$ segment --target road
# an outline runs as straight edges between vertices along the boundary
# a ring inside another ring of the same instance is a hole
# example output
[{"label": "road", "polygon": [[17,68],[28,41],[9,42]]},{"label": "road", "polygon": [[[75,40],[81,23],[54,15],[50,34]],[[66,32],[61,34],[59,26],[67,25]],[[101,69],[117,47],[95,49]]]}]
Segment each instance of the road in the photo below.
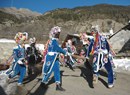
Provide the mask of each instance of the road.
[{"label": "road", "polygon": [[129,95],[130,91],[130,73],[123,73],[117,72],[117,79],[115,80],[115,84],[114,88],[111,89],[107,88],[107,75],[104,71],[100,72],[101,75],[100,76],[97,84],[93,86],[92,83],[92,74],[90,70],[85,68],[84,66],[78,66],[78,68],[75,68],[75,71],[73,71],[66,67],[61,67],[62,79],[62,87],[66,89],[67,90],[63,92],[57,91],[55,89],[55,85],[54,81],[53,74],[52,75],[49,82],[48,87],[47,89],[42,88],[40,85],[41,80],[42,76],[43,75],[37,76],[39,77],[34,76],[31,78],[30,78],[31,80],[26,79],[24,82],[26,84],[22,87],[19,87],[18,90],[17,95],[62,95],[60,94],[65,95]]}]

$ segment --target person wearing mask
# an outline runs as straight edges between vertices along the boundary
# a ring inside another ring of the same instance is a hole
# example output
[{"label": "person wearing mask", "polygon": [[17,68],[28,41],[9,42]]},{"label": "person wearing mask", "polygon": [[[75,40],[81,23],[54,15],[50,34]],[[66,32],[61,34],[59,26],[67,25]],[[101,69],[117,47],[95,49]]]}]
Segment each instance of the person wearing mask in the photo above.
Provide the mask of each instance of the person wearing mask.
[{"label": "person wearing mask", "polygon": [[48,44],[48,48],[47,53],[45,56],[45,60],[43,65],[43,69],[42,70],[43,76],[41,84],[42,87],[46,88],[47,86],[48,80],[50,76],[52,73],[53,72],[54,72],[54,76],[56,85],[56,90],[61,91],[65,91],[65,89],[61,87],[61,83],[60,70],[59,60],[58,57],[59,53],[65,54],[63,55],[70,54],[68,53],[62,49],[59,45],[59,38],[61,30],[61,28],[57,26],[55,27],[53,27],[50,32],[49,34],[50,40]]},{"label": "person wearing mask", "polygon": [[10,81],[8,80],[14,77],[19,74],[20,78],[19,76],[18,85],[18,86],[22,85],[24,77],[26,73],[26,66],[25,53],[24,42],[27,40],[28,36],[28,35],[25,31],[24,33],[18,32],[15,37],[16,38],[14,38],[17,44],[17,46],[13,49],[14,61],[13,63],[15,63],[13,67],[13,72],[11,73],[9,73],[7,81]]},{"label": "person wearing mask", "polygon": [[107,40],[104,36],[99,33],[99,31],[98,26],[93,26],[91,32],[91,33],[94,38],[92,39],[91,40],[89,45],[88,48],[87,56],[85,57],[89,57],[91,54],[93,57],[93,61],[92,65],[93,69],[93,82],[94,84],[97,83],[99,75],[99,71],[102,67],[106,67],[105,68],[108,73],[108,88],[110,88],[114,87],[114,81],[113,72],[112,65],[110,61],[109,55],[110,51],[110,47]]},{"label": "person wearing mask", "polygon": [[34,37],[32,38],[30,38],[29,41],[30,47],[27,48],[26,52],[28,64],[28,75],[31,75],[35,73],[35,68],[34,67],[36,64],[37,59],[38,55],[38,50],[37,50],[35,45],[36,43],[36,38]]}]

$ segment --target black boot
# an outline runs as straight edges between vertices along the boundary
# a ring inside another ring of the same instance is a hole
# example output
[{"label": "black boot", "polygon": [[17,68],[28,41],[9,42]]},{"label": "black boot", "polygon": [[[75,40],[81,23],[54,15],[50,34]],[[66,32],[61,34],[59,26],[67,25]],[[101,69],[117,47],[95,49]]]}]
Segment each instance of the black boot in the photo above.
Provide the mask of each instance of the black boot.
[{"label": "black boot", "polygon": [[42,82],[41,82],[40,86],[43,88],[47,89],[48,88],[47,84],[46,84]]},{"label": "black boot", "polygon": [[72,64],[67,62],[68,63],[66,63],[68,67],[69,65],[69,67],[73,72],[74,70],[74,69],[72,65]]},{"label": "black boot", "polygon": [[60,86],[62,85],[58,84],[56,86],[56,90],[59,91],[65,91],[65,89]]}]

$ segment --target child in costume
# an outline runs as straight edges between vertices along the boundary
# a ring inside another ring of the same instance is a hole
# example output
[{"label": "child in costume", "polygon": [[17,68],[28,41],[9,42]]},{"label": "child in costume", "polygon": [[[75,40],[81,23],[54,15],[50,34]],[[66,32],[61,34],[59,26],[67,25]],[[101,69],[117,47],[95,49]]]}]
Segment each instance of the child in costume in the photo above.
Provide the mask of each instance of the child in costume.
[{"label": "child in costume", "polygon": [[[76,50],[75,46],[73,44],[71,39],[69,39],[66,44],[66,51],[72,54],[78,53],[76,51]],[[75,66],[76,58],[75,60],[72,56],[68,56],[66,59],[66,63],[73,71],[73,69]]]},{"label": "child in costume", "polygon": [[50,32],[50,40],[48,46],[47,55],[46,53],[45,60],[43,66],[42,73],[43,71],[43,78],[41,83],[41,87],[42,86],[46,88],[47,86],[48,80],[50,76],[52,73],[53,72],[54,72],[54,76],[56,85],[56,90],[63,91],[64,91],[66,90],[61,87],[60,71],[59,59],[58,58],[59,53],[67,54],[66,51],[65,51],[60,47],[58,42],[60,33],[61,31],[60,27],[56,26],[57,27],[53,27]]},{"label": "child in costume", "polygon": [[[87,50],[89,42],[88,37],[88,35],[84,32],[79,34],[80,38],[80,42],[81,41],[83,45],[81,49],[79,51],[79,56],[85,57],[86,55]],[[82,59],[78,59],[78,63],[83,63],[85,61]]]},{"label": "child in costume", "polygon": [[93,65],[92,63],[93,69],[93,83],[97,83],[99,74],[99,70],[103,67],[105,67],[106,71],[107,69],[108,75],[108,88],[112,88],[114,85],[114,81],[113,72],[112,65],[110,61],[109,55],[110,51],[110,47],[108,43],[106,38],[103,36],[99,34],[98,26],[94,26],[96,27],[92,27],[92,32],[91,32],[94,37],[94,39],[91,39],[91,41],[88,48],[87,57],[89,57],[91,53],[93,56]]},{"label": "child in costume", "polygon": [[35,46],[36,40],[36,38],[34,37],[32,38],[30,38],[29,41],[30,47],[28,47],[26,51],[28,64],[28,75],[31,75],[35,73],[34,70],[34,68],[35,70],[34,65],[36,65],[37,58],[38,56],[38,52]]},{"label": "child in costume", "polygon": [[13,68],[13,72],[11,73],[9,73],[8,77],[9,79],[8,80],[14,77],[19,74],[20,74],[19,80],[18,81],[18,85],[21,85],[23,81],[24,77],[26,73],[26,66],[25,62],[26,64],[25,57],[25,52],[24,45],[24,41],[27,40],[28,35],[25,31],[24,33],[18,32],[15,37],[16,38],[14,38],[17,44],[17,45],[13,50],[14,59],[13,66],[14,64]]}]

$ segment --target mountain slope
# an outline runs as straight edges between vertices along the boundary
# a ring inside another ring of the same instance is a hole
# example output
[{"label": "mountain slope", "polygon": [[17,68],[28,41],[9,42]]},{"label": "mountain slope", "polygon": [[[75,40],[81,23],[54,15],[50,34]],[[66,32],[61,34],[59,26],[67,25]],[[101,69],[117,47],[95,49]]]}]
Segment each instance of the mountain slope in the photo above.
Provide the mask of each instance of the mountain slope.
[{"label": "mountain slope", "polygon": [[[94,25],[99,25],[100,29],[100,32],[108,32],[110,28],[113,28],[114,32],[118,31],[119,30],[126,25],[128,21],[130,18],[130,7],[126,6],[109,5],[105,4],[101,4],[101,5],[90,6],[78,7],[71,9],[63,8],[65,9],[58,9],[47,12],[42,15],[31,17],[29,15],[23,19],[24,18],[20,19],[21,22],[19,23],[12,21],[15,23],[11,24],[8,21],[12,18],[8,18],[7,16],[7,21],[5,16],[4,25],[2,20],[0,26],[0,37],[2,38],[4,37],[9,38],[13,38],[13,37],[17,31],[25,32],[24,31],[28,32],[30,37],[34,36],[36,37],[38,41],[43,41],[45,42],[48,38],[48,33],[52,27],[57,25],[61,27],[62,27],[61,37],[61,41],[64,40],[64,39],[68,32],[69,33],[73,34],[74,33],[86,32],[90,32],[91,26]],[[14,16],[15,19],[13,20],[19,21],[19,18],[17,17],[17,13],[16,15],[8,13],[10,15]],[[20,14],[22,15],[24,14],[20,13],[18,15]],[[15,10],[14,8],[13,11]]]},{"label": "mountain slope", "polygon": [[23,22],[28,22],[26,21],[31,20],[37,16],[42,15],[39,13],[33,12],[28,9],[22,9],[24,8],[17,9],[13,7],[9,8],[0,8],[0,24],[4,24],[10,21],[13,23],[19,23],[19,24]]},{"label": "mountain slope", "polygon": [[10,14],[14,15],[18,18],[23,17],[35,17],[41,15],[40,13],[34,12],[28,9],[23,8],[17,9],[14,7],[10,7],[12,8],[0,8],[0,11]]},{"label": "mountain slope", "polygon": [[13,15],[11,14],[6,13],[2,11],[0,11],[0,24],[3,24],[9,21],[12,21],[12,23],[21,23],[22,21]]},{"label": "mountain slope", "polygon": [[50,18],[58,19],[62,19],[63,21],[67,21],[71,20],[76,21],[74,20],[79,21],[88,20],[103,19],[112,19],[118,22],[124,23],[128,22],[128,21],[130,18],[130,7],[128,6],[121,6],[113,5],[103,4],[99,4],[101,5],[90,6],[78,7],[71,9],[63,8],[65,9],[57,9],[49,12],[44,15],[40,16],[39,19],[46,19],[52,17]]}]

